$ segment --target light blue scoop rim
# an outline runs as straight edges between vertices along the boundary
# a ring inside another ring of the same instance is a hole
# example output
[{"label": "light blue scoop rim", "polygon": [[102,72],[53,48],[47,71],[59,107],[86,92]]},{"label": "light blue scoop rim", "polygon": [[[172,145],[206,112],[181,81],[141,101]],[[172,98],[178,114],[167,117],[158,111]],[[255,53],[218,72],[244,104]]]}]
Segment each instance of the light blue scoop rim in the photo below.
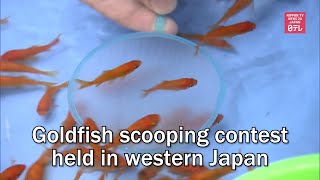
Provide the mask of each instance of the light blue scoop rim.
[{"label": "light blue scoop rim", "polygon": [[[80,63],[76,68],[70,79],[68,87],[68,92],[67,94],[69,109],[75,121],[82,125],[83,121],[78,113],[75,105],[74,100],[73,88],[77,78],[81,69],[85,64],[95,53],[101,50],[109,47],[115,44],[129,39],[133,39],[151,37],[157,37],[164,38],[176,41],[184,44],[190,46],[194,47],[197,45],[193,42],[188,40],[181,37],[169,34],[158,32],[134,32],[136,33],[131,33],[116,37],[106,41],[99,46],[92,50]],[[212,57],[204,50],[200,48],[198,55],[206,56],[204,58],[210,62],[217,73],[220,81],[220,89],[215,107],[215,110],[209,119],[202,126],[198,131],[206,128],[210,128],[210,127],[215,120],[220,111],[226,92],[226,86],[222,70],[216,61],[214,61]],[[178,146],[174,145],[170,148],[164,147],[165,148],[148,149],[148,153],[164,152],[164,150],[170,150],[170,151],[174,150]],[[130,148],[130,153],[137,153],[146,152],[145,150],[137,148]],[[182,146],[189,144],[179,144],[178,148]],[[127,151],[122,146],[118,148]]]}]

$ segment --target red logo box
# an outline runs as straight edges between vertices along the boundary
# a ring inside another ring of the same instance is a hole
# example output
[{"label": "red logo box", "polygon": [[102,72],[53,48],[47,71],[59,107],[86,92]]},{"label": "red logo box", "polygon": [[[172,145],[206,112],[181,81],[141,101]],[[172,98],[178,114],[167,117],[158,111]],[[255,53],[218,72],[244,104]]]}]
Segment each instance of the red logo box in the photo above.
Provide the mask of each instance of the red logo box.
[{"label": "red logo box", "polygon": [[306,32],[306,13],[304,12],[285,12],[284,15],[284,23],[285,33],[292,34],[302,34]]}]

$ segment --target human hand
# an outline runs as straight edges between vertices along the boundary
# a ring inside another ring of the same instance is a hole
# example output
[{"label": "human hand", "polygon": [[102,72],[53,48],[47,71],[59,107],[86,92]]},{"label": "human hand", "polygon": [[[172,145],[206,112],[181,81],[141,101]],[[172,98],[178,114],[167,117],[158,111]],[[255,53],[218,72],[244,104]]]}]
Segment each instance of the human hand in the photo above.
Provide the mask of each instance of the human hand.
[{"label": "human hand", "polygon": [[[167,33],[173,34],[177,33],[178,29],[177,25],[174,20],[169,17],[165,17],[164,25],[156,19],[161,15],[165,15],[170,13],[176,8],[177,4],[177,0],[80,0],[90,6],[107,17],[122,25],[127,28],[137,31],[151,32],[160,28]],[[160,23],[156,27],[156,22]]]}]

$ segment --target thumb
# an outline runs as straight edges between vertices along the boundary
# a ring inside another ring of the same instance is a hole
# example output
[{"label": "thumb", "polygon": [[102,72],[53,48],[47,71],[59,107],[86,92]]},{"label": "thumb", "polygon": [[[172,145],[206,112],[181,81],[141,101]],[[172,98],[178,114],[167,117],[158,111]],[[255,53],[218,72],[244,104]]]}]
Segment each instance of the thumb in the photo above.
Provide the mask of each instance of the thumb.
[{"label": "thumb", "polygon": [[176,34],[178,30],[177,25],[174,20],[169,17],[165,17],[161,18],[151,10],[135,0],[110,0],[106,1],[96,0],[81,0],[105,16],[113,20],[125,27],[136,31],[140,31],[149,32],[162,30],[163,31],[170,34]]}]

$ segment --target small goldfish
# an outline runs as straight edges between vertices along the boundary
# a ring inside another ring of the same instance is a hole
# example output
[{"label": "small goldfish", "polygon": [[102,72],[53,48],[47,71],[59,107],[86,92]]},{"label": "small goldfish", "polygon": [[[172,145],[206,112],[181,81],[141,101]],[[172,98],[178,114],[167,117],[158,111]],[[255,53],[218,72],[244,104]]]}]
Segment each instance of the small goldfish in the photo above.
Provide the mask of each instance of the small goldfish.
[{"label": "small goldfish", "polygon": [[28,48],[22,49],[16,49],[8,51],[3,54],[0,59],[2,61],[18,61],[25,60],[33,58],[35,58],[37,54],[47,51],[53,46],[57,44],[60,40],[59,39],[61,35],[60,33],[58,36],[58,37],[51,42],[45,45],[40,46],[36,45]]},{"label": "small goldfish", "polygon": [[[131,133],[131,132],[135,130],[139,130],[141,132],[148,130],[151,130],[157,126],[160,121],[160,115],[156,114],[152,114],[145,116],[132,124],[127,128],[127,131]],[[108,149],[111,147],[115,148],[121,144],[120,139],[121,139],[120,135],[117,135],[114,139],[113,141],[115,142],[107,144],[103,147],[106,149]]]},{"label": "small goldfish", "polygon": [[162,176],[164,177],[160,177],[157,179],[155,180],[173,180],[173,179],[167,176]]},{"label": "small goldfish", "polygon": [[218,114],[218,115],[213,123],[210,128],[212,128],[223,120],[224,116],[222,114]]},{"label": "small goldfish", "polygon": [[190,78],[183,78],[179,79],[167,81],[164,81],[153,87],[147,90],[143,90],[144,92],[143,97],[145,97],[149,94],[155,91],[160,90],[184,90],[192,87],[196,85],[197,85],[198,81],[196,79]]},{"label": "small goldfish", "polygon": [[44,116],[47,115],[51,108],[53,103],[53,98],[56,93],[63,88],[67,87],[69,82],[67,81],[62,84],[56,86],[50,87],[48,88],[42,97],[38,104],[37,111],[37,112],[40,116]]},{"label": "small goldfish", "polygon": [[56,83],[47,82],[34,80],[29,78],[25,76],[0,76],[0,86],[3,87],[14,87],[18,86],[33,85],[41,85],[49,87],[55,85]]},{"label": "small goldfish", "polygon": [[41,180],[45,179],[45,170],[46,166],[48,166],[50,162],[52,153],[52,149],[51,148],[46,150],[42,154],[38,159],[38,160],[31,165],[26,173],[25,178],[23,179],[28,180]]},{"label": "small goldfish", "polygon": [[53,77],[57,75],[57,72],[55,71],[45,71],[39,70],[35,68],[22,64],[18,64],[7,61],[4,61],[0,62],[0,71],[7,72],[25,72],[29,73],[40,74],[48,76]]},{"label": "small goldfish", "polygon": [[7,18],[0,19],[0,24],[3,25],[8,23],[9,21],[8,22],[9,17],[5,17]]},{"label": "small goldfish", "polygon": [[232,166],[226,166],[222,167],[219,167],[214,169],[210,169],[196,173],[190,176],[188,180],[209,180],[218,179],[228,174],[229,174],[234,171],[231,167]]},{"label": "small goldfish", "polygon": [[226,21],[247,7],[252,3],[253,3],[253,0],[235,0],[235,2],[225,13],[222,18],[220,18],[214,26],[215,27],[220,26],[218,25]]},{"label": "small goldfish", "polygon": [[202,172],[203,171],[207,170],[209,169],[205,166],[201,166],[197,165],[198,166],[187,165],[189,166],[178,166],[180,167],[172,166],[170,167],[169,171],[174,174],[186,176],[189,176],[193,174]]},{"label": "small goldfish", "polygon": [[230,44],[225,40],[220,38],[216,38],[204,37],[206,35],[194,34],[180,34],[181,37],[183,37],[194,40],[201,41],[202,39],[206,39],[204,43],[208,45],[224,49],[233,49],[233,46]]},{"label": "small goldfish", "polygon": [[[243,22],[242,22],[234,24],[227,26],[220,26],[212,30],[207,33],[207,36],[212,37],[231,37],[249,32],[255,29],[256,28],[256,24],[249,21],[245,21]],[[205,42],[205,38],[201,41]]]},{"label": "small goldfish", "polygon": [[111,70],[107,70],[105,71],[95,79],[93,81],[89,81],[77,80],[77,82],[81,85],[80,89],[91,86],[92,85],[96,85],[96,87],[97,87],[103,83],[108,81],[110,82],[118,78],[124,79],[125,77],[139,67],[143,63],[139,60],[134,60],[129,62],[128,62],[121,65]]},{"label": "small goldfish", "polygon": [[14,180],[18,179],[25,169],[26,167],[26,165],[22,164],[15,164],[17,165],[13,165],[9,167],[2,172],[0,174],[0,179],[3,180]]},{"label": "small goldfish", "polygon": [[[98,128],[96,123],[95,122],[92,118],[86,118],[83,124],[83,126],[87,126],[91,128],[90,129],[91,132],[95,130],[99,131],[99,128]],[[98,144],[90,143],[89,145],[94,148],[98,148],[99,145]],[[84,139],[86,137],[84,133],[84,137],[83,135]]]},{"label": "small goldfish", "polygon": [[156,177],[159,172],[160,172],[162,167],[153,166],[149,166],[147,167],[146,167],[143,169],[139,171],[138,176],[138,180],[150,180],[155,177]]}]

